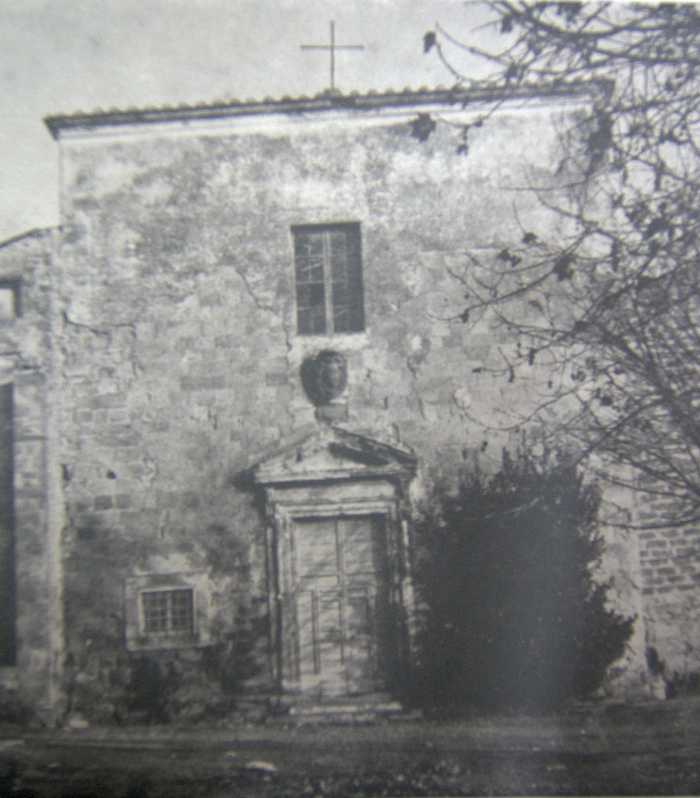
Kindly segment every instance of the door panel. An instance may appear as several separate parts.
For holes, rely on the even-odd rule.
[[[386,595],[384,565],[386,558],[383,524],[371,515],[339,518],[299,520],[295,522],[293,540],[297,631],[301,688],[320,697],[356,694],[382,689],[379,671],[377,629],[382,628],[377,615],[385,609],[385,601],[378,601],[376,597]]]
[[[346,593],[345,638],[345,663],[349,693],[369,692],[375,687],[378,677],[376,655],[374,614],[375,610],[373,597],[369,590],[359,590],[355,589]]]
[[[341,601],[337,591],[324,591],[317,595],[318,602],[318,631],[317,636],[319,685],[325,695],[335,695],[342,694],[344,686],[343,643],[343,623]]]
[[[358,577],[365,574],[369,582],[373,582],[377,571],[379,558],[375,551],[377,534],[372,519],[362,518],[344,519],[338,520],[338,527],[339,535],[342,541],[343,567],[345,575]]]
[[[337,532],[334,524],[323,520],[303,521],[303,525],[297,525],[298,532],[295,536],[296,562],[296,571],[298,578],[302,583],[307,580],[314,581],[320,577],[327,576],[337,581],[338,560],[337,543]]]

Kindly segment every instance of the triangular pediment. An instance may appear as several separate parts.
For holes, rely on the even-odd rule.
[[[317,430],[280,448],[263,459],[252,470],[253,480],[259,484],[278,484],[296,482],[311,482],[344,479],[355,479],[387,476],[410,476],[415,472],[416,456],[408,449],[385,443],[374,438],[340,428],[328,426]]]

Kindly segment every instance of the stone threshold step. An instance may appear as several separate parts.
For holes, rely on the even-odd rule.
[[[297,704],[290,707],[289,714],[295,716],[355,715],[360,714],[377,715],[401,713],[405,710],[399,702],[392,701],[380,703],[351,703]]]

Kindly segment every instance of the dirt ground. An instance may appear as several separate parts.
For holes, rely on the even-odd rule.
[[[558,716],[540,717],[517,715],[444,722],[411,720],[359,725],[294,725],[281,723],[253,726],[92,728],[73,732],[0,728],[0,798],[223,798],[254,796],[379,796],[515,795],[700,794],[700,698],[634,705],[602,704],[576,707]]]

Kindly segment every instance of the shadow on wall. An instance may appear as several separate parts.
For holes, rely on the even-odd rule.
[[[647,667],[651,678],[650,682],[653,695],[657,698],[671,698],[682,696],[700,695],[700,671],[679,671],[675,670],[669,674],[666,663],[660,656],[655,646],[648,646],[646,650]]]
[[[260,655],[268,643],[268,622],[265,603],[255,601],[249,590],[223,591],[223,603],[212,616],[208,645],[131,651],[126,648],[125,582],[135,573],[146,572],[156,556],[164,554],[164,542],[155,536],[146,538],[111,529],[94,515],[67,530],[68,553],[64,563],[64,586],[66,650],[64,673],[65,719],[75,724],[136,722],[163,723],[179,719],[194,721],[235,713],[242,686],[262,672],[264,660]],[[232,574],[248,587],[251,581],[245,543],[238,539],[233,530],[219,523],[204,528],[196,542],[187,530],[174,531],[166,541],[167,547],[215,579],[218,574]]]

